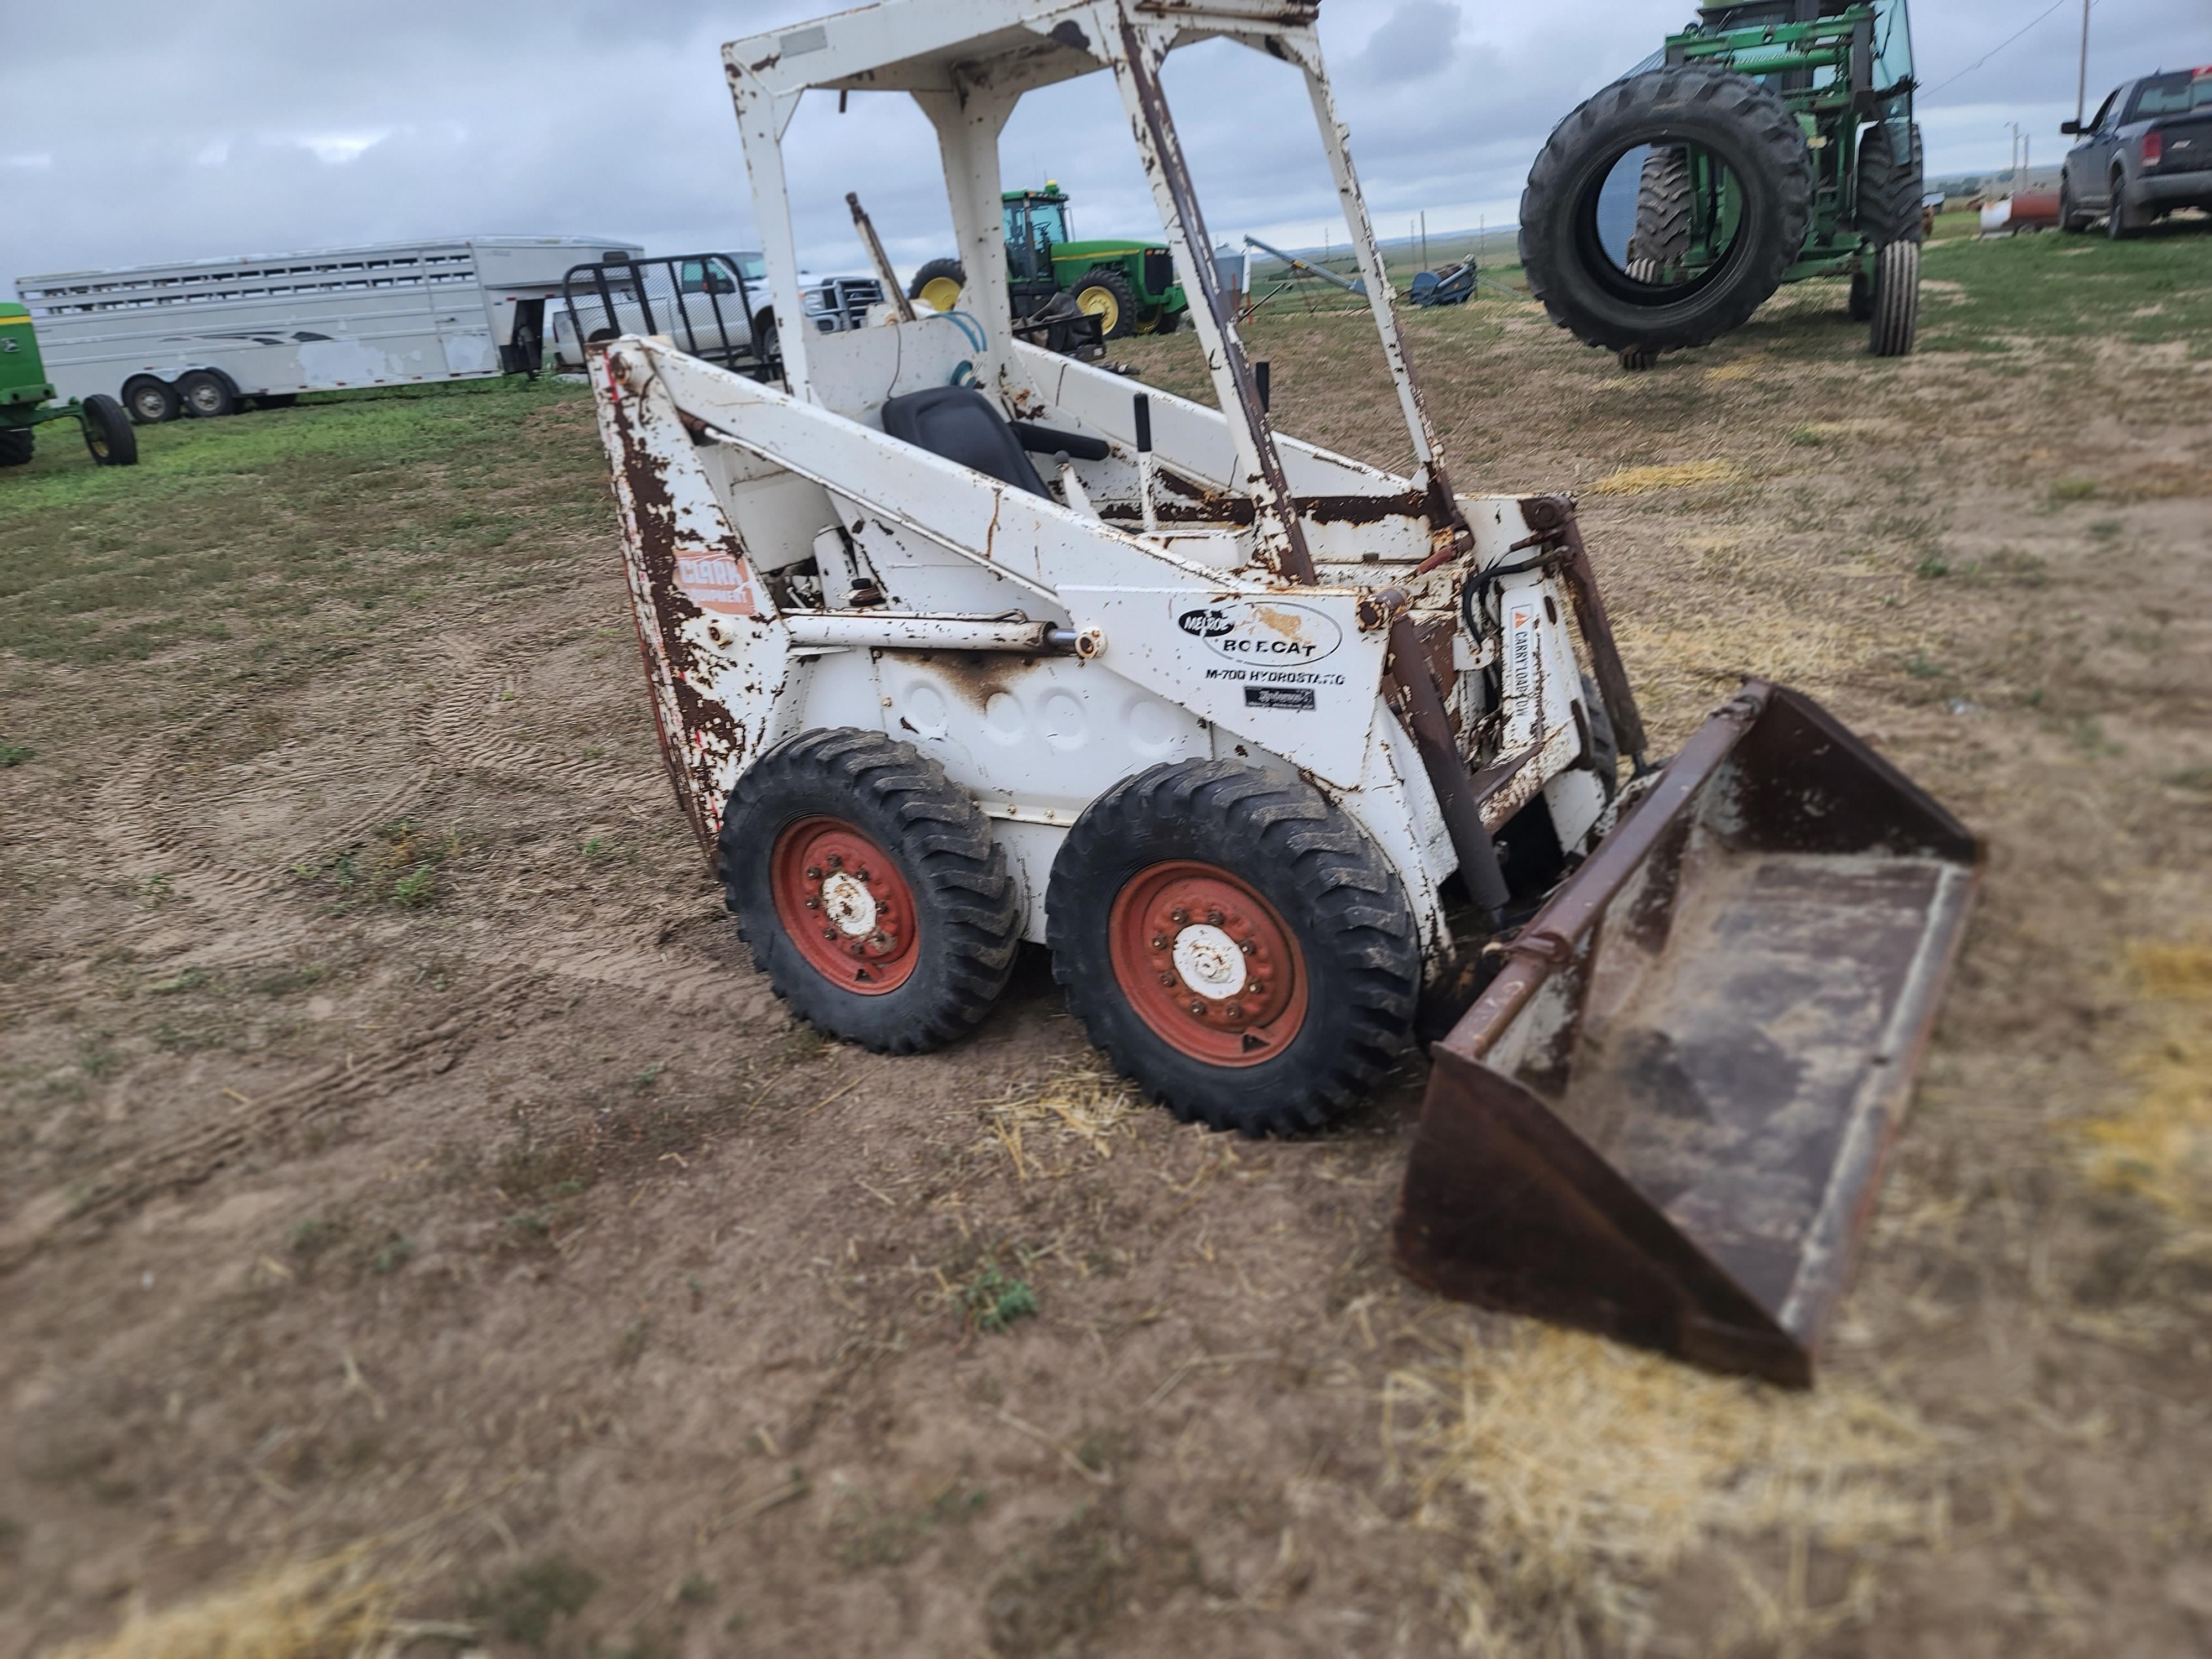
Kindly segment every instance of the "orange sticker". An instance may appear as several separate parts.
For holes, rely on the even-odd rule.
[[[676,557],[677,583],[703,611],[724,615],[748,617],[757,615],[757,603],[750,574],[743,559],[716,550],[703,548],[678,551]]]

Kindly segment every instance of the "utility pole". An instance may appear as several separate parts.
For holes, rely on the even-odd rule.
[[[2021,130],[2017,122],[2009,122],[2008,125],[2012,134],[2009,173],[2009,189],[2016,194],[2020,185],[2021,163]]]
[[[2077,79],[2077,110],[2075,120],[2078,127],[2084,117],[2086,107],[2086,76],[2090,14],[2092,0],[2083,0],[2079,72]]]

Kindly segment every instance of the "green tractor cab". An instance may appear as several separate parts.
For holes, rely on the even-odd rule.
[[[1532,170],[1522,204],[1522,254],[1533,290],[1558,323],[1589,344],[1618,352],[1626,368],[1648,368],[1660,352],[1704,344],[1741,324],[1784,282],[1847,275],[1851,317],[1869,325],[1869,349],[1877,356],[1909,354],[1917,330],[1919,257],[1923,238],[1921,137],[1912,118],[1913,75],[1907,0],[1752,0],[1710,5],[1651,58],[1594,96],[1559,125]]]
[[[1054,181],[1039,191],[1011,191],[1001,195],[1012,311],[1020,318],[1039,313],[1057,295],[1068,294],[1079,311],[1098,320],[1100,337],[1109,340],[1139,333],[1172,333],[1188,307],[1166,246],[1128,238],[1082,240],[1072,239],[1067,197]],[[941,258],[921,266],[909,286],[909,298],[925,301],[941,313],[955,309],[966,283],[964,270],[957,259]]]
[[[40,424],[65,419],[77,420],[94,463],[104,465],[133,465],[137,459],[135,429],[118,401],[99,393],[78,402],[55,404],[55,387],[47,380],[28,309],[17,303],[0,301],[0,467],[26,465],[34,457],[33,428]]]

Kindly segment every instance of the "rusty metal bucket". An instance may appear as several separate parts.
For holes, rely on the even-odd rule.
[[[1583,1326],[1712,1367],[1806,1386],[1933,1024],[1978,878],[1979,845],[1967,830],[1807,696],[1753,681],[1695,734],[1657,782],[1515,940],[1505,967],[1432,1053],[1433,1069],[1395,1225],[1397,1261],[1411,1278],[1447,1296]]]

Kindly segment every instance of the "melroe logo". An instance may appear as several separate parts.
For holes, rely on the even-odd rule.
[[[1270,599],[1228,601],[1182,611],[1176,619],[1180,630],[1201,641],[1218,655],[1242,664],[1289,666],[1316,662],[1332,654],[1342,642],[1341,628],[1326,614],[1307,606]]]

